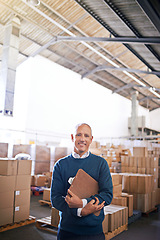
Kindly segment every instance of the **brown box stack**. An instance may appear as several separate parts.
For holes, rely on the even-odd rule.
[[[8,143],[0,143],[0,158],[7,158],[8,156]]]
[[[18,160],[3,158],[5,159],[0,159],[0,191],[1,195],[0,204],[0,225],[3,225],[21,221],[29,218],[30,200],[30,189],[31,171],[31,167],[32,161],[30,160]]]
[[[128,207],[128,213],[129,217],[133,215],[133,195],[125,194],[122,193],[122,186],[121,182],[122,180],[122,176],[119,174],[115,173],[111,173],[113,186],[113,198],[111,204],[122,206],[124,206]],[[127,186],[127,190],[129,190],[129,178],[124,178],[126,181]],[[121,189],[117,195],[117,191],[115,195],[115,191],[118,186],[121,186]]]
[[[50,198],[50,194],[51,188],[45,188],[43,192],[43,200],[47,201],[51,201]]]
[[[56,147],[55,150],[55,163],[61,158],[62,158],[68,155],[68,148],[66,147]]]
[[[133,156],[142,157],[148,157],[148,148],[146,147],[133,147]]]
[[[17,222],[25,220],[29,218],[30,204],[30,195],[31,177],[31,173],[32,161],[30,160],[17,160],[17,173],[16,177],[15,196],[14,215],[14,222]]]
[[[0,175],[0,196],[1,194],[0,203],[0,226],[8,224],[12,224],[13,222],[13,218],[14,200],[14,192],[15,188],[16,176],[9,176],[11,175],[4,176]]]
[[[146,212],[155,207],[155,200],[154,187],[153,189],[154,184],[154,180],[152,175],[140,174],[132,174],[130,173],[126,174],[125,172],[124,176],[122,173],[122,191],[133,195],[133,208],[136,210],[141,210],[142,212]]]
[[[50,172],[50,148],[46,146],[42,146],[38,145],[36,146],[36,150],[35,167],[35,172],[36,176],[38,174],[42,174],[44,172]]]
[[[25,153],[30,155],[31,157],[31,145],[27,144],[17,144],[13,145],[13,151],[12,155],[14,158],[17,154],[21,153]]]
[[[108,222],[107,220],[108,224],[108,232],[112,232],[116,229],[117,229],[122,226],[128,224],[128,209],[129,208],[125,207],[111,204],[109,205],[105,207],[104,206],[104,211],[105,217],[107,214]],[[103,230],[104,228],[105,227],[107,226],[104,226],[104,223],[103,225]]]

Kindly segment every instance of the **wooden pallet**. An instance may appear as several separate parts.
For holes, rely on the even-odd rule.
[[[48,205],[50,208],[52,206],[50,201],[43,200],[39,200],[39,203],[42,205]]]
[[[3,226],[0,226],[0,232],[2,232],[16,228],[24,226],[35,222],[36,220],[36,218],[32,216],[29,216],[29,218],[23,221],[17,222],[12,224],[8,224]]]
[[[48,231],[56,235],[57,235],[57,229],[58,231],[57,227],[51,225],[51,217],[45,217],[47,218],[43,218],[36,221],[36,227],[42,230]],[[106,234],[105,235],[105,239],[108,240],[109,240],[116,236],[122,232],[126,230],[128,230],[128,225],[126,225],[128,224],[124,225],[120,227],[119,228],[114,230],[113,232],[109,232]]]
[[[120,227],[119,228],[114,230],[115,231],[109,232],[106,234],[105,235],[105,239],[108,240],[112,239],[113,238],[124,231],[128,230],[128,225],[127,224]]]
[[[48,231],[56,235],[57,235],[57,229],[58,231],[57,227],[51,225],[51,216],[47,217],[41,219],[38,219],[36,222],[36,227],[39,229],[43,230]]]
[[[144,213],[142,213],[142,216],[149,217],[149,214],[157,211],[157,210],[156,206],[155,208],[151,209],[148,211]]]

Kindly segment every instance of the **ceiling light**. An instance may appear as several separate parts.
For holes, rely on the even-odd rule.
[[[30,4],[34,6],[36,6],[40,5],[40,0],[25,0],[25,2]]]

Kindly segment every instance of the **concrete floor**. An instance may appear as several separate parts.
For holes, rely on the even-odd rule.
[[[148,217],[142,217],[133,223],[128,226],[128,230],[123,232],[112,239],[117,240],[152,240],[150,239],[156,240],[160,240],[160,212],[153,212],[155,213],[150,213]],[[0,240],[53,240],[57,240],[56,235],[47,231],[39,230],[35,225],[35,223],[32,224],[10,230],[0,233]],[[41,193],[40,196],[32,196],[31,199],[30,215],[36,217],[36,219],[40,219],[41,218],[50,216],[51,212],[51,208],[48,206],[41,206],[39,202],[38,201],[43,197]]]

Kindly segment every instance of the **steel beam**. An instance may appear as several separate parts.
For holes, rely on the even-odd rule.
[[[155,45],[160,44],[160,37],[143,37],[139,38],[129,37],[116,37],[112,38],[102,37],[84,37],[64,36],[57,36],[57,40],[66,41],[76,41],[93,42],[103,42],[126,43],[131,44],[129,43],[136,44],[153,44],[151,45],[157,44]]]
[[[136,0],[136,1],[147,15],[148,17],[157,29],[160,33],[160,20],[158,16],[152,6],[149,1],[140,0]],[[158,1],[157,3],[159,4]]]
[[[139,99],[139,103],[140,102],[144,101],[148,99],[153,99],[160,100],[160,98],[155,97],[151,96],[147,96],[141,99]],[[156,103],[156,104],[160,105],[157,103]]]
[[[104,65],[103,65],[96,67],[96,68],[89,72],[85,73],[82,77],[82,78],[87,76],[98,71],[101,71],[107,69],[121,71],[131,72],[138,73],[151,74],[155,75],[160,76],[160,72],[158,71],[145,71],[138,69],[125,68],[119,67],[115,67]]]

